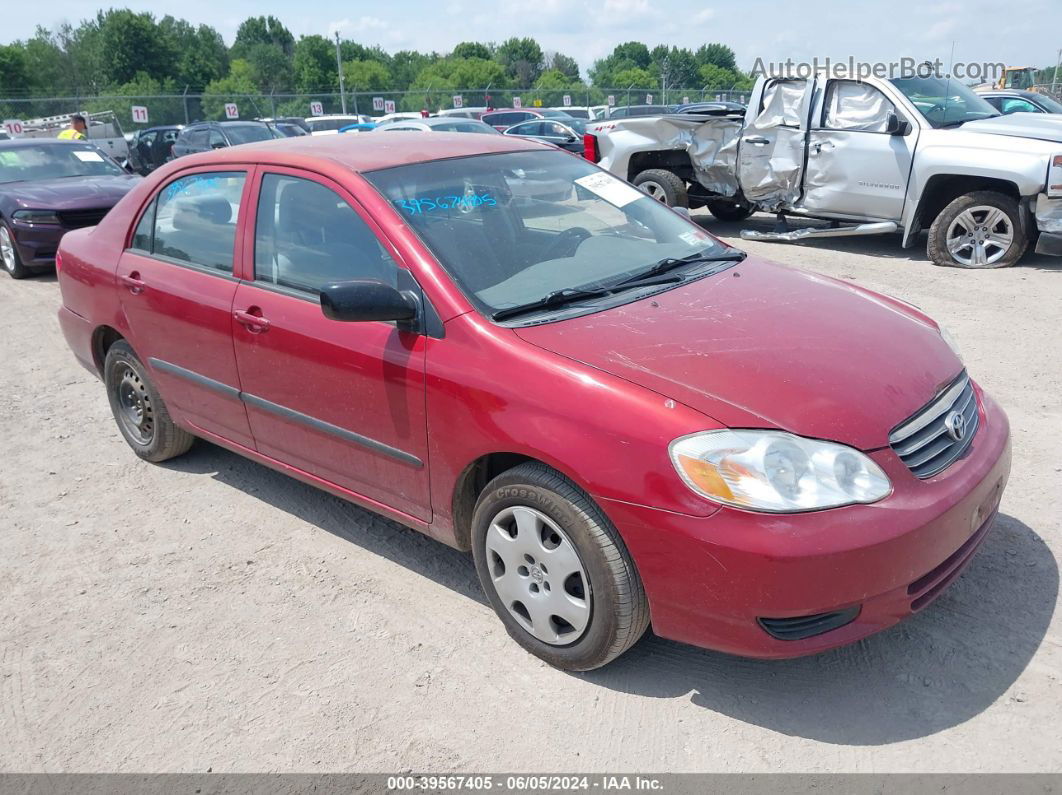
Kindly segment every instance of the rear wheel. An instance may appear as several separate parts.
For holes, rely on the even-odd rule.
[[[511,636],[528,651],[555,666],[567,670],[588,670],[604,665],[623,653],[641,637],[649,623],[648,606],[640,578],[615,528],[588,496],[562,475],[542,464],[527,462],[492,479],[481,495],[473,516],[473,553],[481,583],[494,609]]]
[[[706,202],[707,209],[714,217],[722,221],[735,222],[745,220],[755,212],[755,208],[747,204],[729,201],[718,200]]]
[[[928,254],[936,265],[966,268],[999,268],[1014,265],[1020,258],[1028,246],[1028,240],[1021,223],[1019,203],[1007,195],[993,191],[977,191],[956,198],[938,214],[929,231]]]
[[[139,457],[152,462],[161,462],[185,453],[193,444],[195,438],[173,422],[163,400],[149,378],[145,367],[127,343],[119,340],[108,349],[104,366],[104,379],[110,405],[118,428],[129,445]]]
[[[31,271],[23,265],[12,235],[6,222],[0,220],[0,255],[2,259],[4,268],[12,279],[21,279],[30,275]]]
[[[637,174],[632,183],[653,198],[670,207],[688,207],[688,200],[686,184],[682,178],[670,171],[663,169],[649,169]]]

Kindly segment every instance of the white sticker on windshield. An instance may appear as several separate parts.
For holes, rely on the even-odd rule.
[[[87,150],[75,150],[73,153],[78,159],[84,162],[104,162],[104,159],[101,154],[95,151]]]
[[[648,195],[605,172],[598,172],[575,180],[575,183],[588,190],[617,207],[622,207]]]

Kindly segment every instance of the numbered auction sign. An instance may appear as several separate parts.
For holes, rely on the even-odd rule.
[[[396,112],[396,105],[395,101],[391,100],[386,100],[384,103],[384,109],[385,113],[392,113]]]
[[[149,119],[148,108],[144,106],[134,106],[131,107],[132,121],[135,123],[148,123]]]
[[[611,107],[615,106],[615,96],[613,95],[608,95],[607,98],[607,103],[609,107]]]
[[[651,94],[647,94],[646,97],[646,104],[652,104],[653,102],[653,95]]]
[[[9,135],[16,136],[23,134],[23,121],[16,119],[11,119],[3,121],[3,126]]]
[[[238,107],[236,103],[225,103],[225,114],[227,119],[238,119],[239,117]]]
[[[518,109],[522,107],[522,99],[518,96],[513,96],[513,107]]]
[[[323,105],[320,101],[315,101],[310,103],[310,110],[311,116],[323,116]]]
[[[567,107],[571,107],[571,95],[564,94],[562,100],[563,106]]]
[[[454,95],[452,98],[453,106],[455,109],[459,109],[463,107],[463,97],[460,95]]]
[[[378,111],[383,111],[385,106],[385,101],[383,97],[373,97],[373,110]]]

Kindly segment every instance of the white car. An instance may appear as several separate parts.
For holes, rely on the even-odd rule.
[[[323,115],[304,119],[309,128],[312,136],[337,134],[340,129],[350,125],[372,123],[373,119],[366,115]]]
[[[439,110],[435,115],[440,116],[465,118],[478,120],[482,115],[488,111],[488,108],[484,106],[471,107],[453,108]]]
[[[410,120],[415,119],[419,120],[424,118],[420,112],[396,112],[373,118],[369,118],[369,122],[373,122],[378,126],[387,125],[399,120]]]

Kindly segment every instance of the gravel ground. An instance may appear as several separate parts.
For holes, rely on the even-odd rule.
[[[1029,255],[1018,268],[979,273],[933,267],[921,249],[902,251],[895,238],[822,241],[799,246],[740,244],[763,256],[858,283],[909,300],[945,323],[960,341],[969,369],[1009,412],[1014,432],[1014,470],[996,527],[963,577],[929,609],[897,628],[845,649],[795,661],[756,662],[674,644],[649,635],[618,662],[594,673],[571,675],[546,667],[510,641],[484,600],[469,557],[207,443],[161,467],[138,461],[118,437],[100,384],[74,363],[57,327],[58,288],[50,274],[19,282],[0,277],[0,771],[610,771],[1062,771],[1059,717],[1062,700],[1062,623],[1055,618],[1062,547],[1062,409],[1062,261]],[[708,229],[734,239],[738,227],[698,215]],[[772,219],[759,215],[747,223],[768,229]]]

